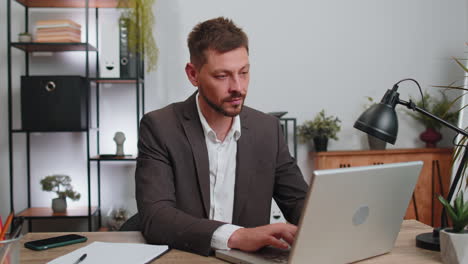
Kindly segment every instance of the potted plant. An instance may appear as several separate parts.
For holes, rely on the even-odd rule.
[[[374,150],[385,150],[386,148],[386,142],[369,134],[366,134],[369,147],[369,149]],[[372,106],[376,104],[377,104],[372,97],[368,96],[366,96],[367,102],[364,106],[365,111],[366,110]]]
[[[468,224],[468,202],[466,204],[463,196],[464,190],[460,190],[455,200],[454,205],[452,205],[440,195],[438,197],[439,201],[443,204],[454,227],[445,229],[440,232],[441,257],[443,262],[452,264],[461,263],[468,263],[468,252],[466,252],[466,248],[468,248],[468,236],[466,235],[468,232],[465,228]]]
[[[148,72],[154,70],[156,66],[159,52],[156,42],[153,36],[153,28],[155,23],[155,19],[152,8],[156,1],[157,0],[119,0],[118,3],[117,8],[124,9],[119,20],[124,20],[128,25],[128,45],[129,51],[139,54],[144,54],[146,69]]]
[[[424,92],[423,98],[414,102],[419,107],[425,109],[435,115],[445,120],[450,123],[455,123],[458,119],[458,111],[449,111],[453,104],[453,102],[449,101],[445,93],[441,91],[441,99],[436,99],[429,94]],[[442,125],[439,121],[422,114],[418,112],[411,111],[407,111],[407,114],[426,127],[426,130],[420,134],[420,139],[426,143],[426,147],[436,147],[437,142],[443,138],[440,132]]]
[[[32,35],[30,33],[26,32],[22,32],[18,34],[18,41],[21,42],[32,42]]]
[[[330,116],[326,116],[324,110],[320,111],[312,121],[305,121],[302,125],[298,126],[298,134],[302,142],[308,142],[313,139],[316,151],[327,151],[328,140],[331,139],[338,140],[337,134],[340,130],[340,121],[338,117]]]
[[[67,208],[66,198],[69,198],[73,200],[80,200],[80,194],[74,191],[71,182],[71,178],[66,175],[51,175],[47,176],[40,181],[43,191],[55,192],[58,197],[52,200],[52,208],[54,212],[65,212]]]

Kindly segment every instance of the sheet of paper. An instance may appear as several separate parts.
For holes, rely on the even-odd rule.
[[[51,264],[66,264],[73,263],[86,253],[87,257],[79,264],[102,263],[125,264],[132,263],[137,264],[142,263],[147,263],[159,256],[168,250],[168,246],[162,246],[145,244],[127,243],[92,242],[92,243],[49,262]]]

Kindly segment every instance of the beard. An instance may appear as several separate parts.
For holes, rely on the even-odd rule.
[[[243,107],[245,98],[246,97],[245,93],[244,95],[239,92],[232,92],[230,96],[223,99],[221,103],[219,105],[209,99],[205,94],[201,88],[200,86],[198,90],[198,91],[207,104],[214,110],[219,113],[225,116],[230,117],[234,117],[238,115],[241,111]],[[233,112],[229,112],[224,108],[223,107],[223,102],[227,102],[232,100],[235,99],[240,99],[238,98],[242,98],[242,103],[238,105],[235,107],[238,111]]]

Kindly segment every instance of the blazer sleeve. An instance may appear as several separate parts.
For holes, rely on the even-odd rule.
[[[142,233],[148,243],[169,245],[170,247],[196,253],[202,255],[209,255],[211,250],[210,246],[212,234],[219,226],[225,224],[221,222],[195,217],[184,212],[176,207],[177,203],[175,193],[174,175],[172,163],[160,132],[155,126],[153,121],[147,114],[141,120],[138,146],[139,152],[138,156],[135,176],[136,186],[136,198],[142,229]]]
[[[274,193],[273,197],[281,210],[287,221],[297,225],[299,221],[306,196],[308,187],[298,166],[295,159],[291,156],[287,145],[279,122],[277,122],[276,134],[277,138],[278,149],[275,172],[275,178]]]

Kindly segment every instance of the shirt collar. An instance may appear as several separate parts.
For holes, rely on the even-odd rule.
[[[200,108],[199,103],[199,93],[197,93],[196,98],[195,98],[197,110],[202,126],[205,136],[211,138],[215,140],[217,139],[216,133],[209,125],[206,119],[203,115]],[[233,120],[230,131],[228,132],[227,137],[233,136],[236,141],[240,138],[241,134],[241,128],[240,119],[239,115],[236,115]]]

